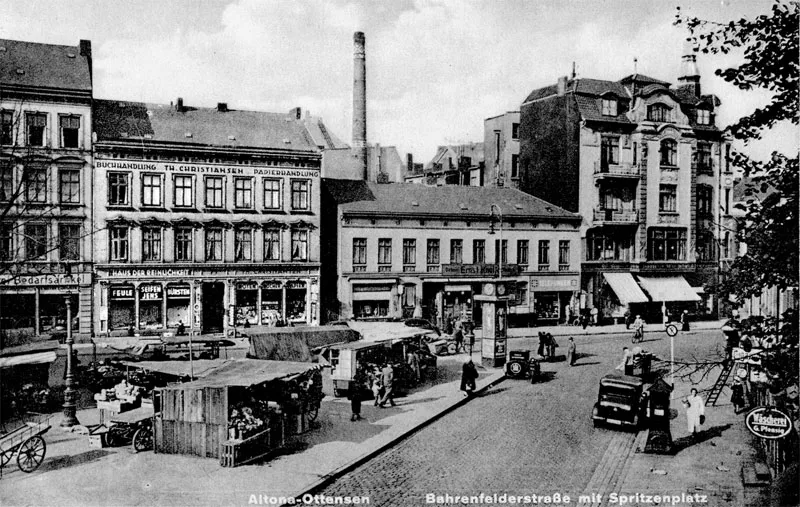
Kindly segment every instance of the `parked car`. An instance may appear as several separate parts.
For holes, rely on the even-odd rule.
[[[612,373],[601,378],[599,385],[598,400],[594,405],[592,413],[593,423],[596,427],[602,423],[638,428],[646,416],[647,412],[647,398],[644,388],[644,381],[638,377],[628,376],[617,373]]]

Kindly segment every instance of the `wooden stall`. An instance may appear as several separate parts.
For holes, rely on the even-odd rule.
[[[358,340],[362,337],[358,332],[345,325],[338,325],[334,326],[311,326],[278,328],[260,327],[247,329],[247,334],[250,345],[248,357],[262,359],[288,361],[317,362],[320,351],[334,344],[346,343]]]
[[[161,453],[184,454],[221,459],[222,466],[235,466],[249,462],[283,446],[287,438],[307,431],[309,419],[316,416],[322,396],[320,368],[310,363],[244,359],[229,361],[199,380],[158,389],[155,426],[155,451]]]

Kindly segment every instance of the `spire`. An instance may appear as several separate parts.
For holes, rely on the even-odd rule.
[[[683,85],[692,85],[695,96],[700,97],[700,75],[696,60],[696,57],[694,47],[690,39],[685,39],[683,47],[683,54],[681,64],[681,74],[678,80]]]

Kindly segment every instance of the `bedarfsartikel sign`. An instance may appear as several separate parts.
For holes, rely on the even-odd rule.
[[[749,412],[745,419],[746,426],[751,433],[758,437],[766,439],[779,439],[788,435],[792,429],[792,421],[788,415],[777,409],[769,407],[757,407]]]

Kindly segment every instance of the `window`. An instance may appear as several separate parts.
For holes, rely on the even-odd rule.
[[[698,173],[707,174],[713,174],[712,157],[712,152],[711,145],[707,143],[698,143],[697,148],[697,169]]]
[[[662,122],[666,122],[671,121],[671,109],[664,104],[659,104],[648,105],[647,114],[647,119],[650,121]]]
[[[281,195],[280,193],[281,185],[281,181],[277,179],[264,179],[264,209],[282,209]]]
[[[638,163],[638,143],[633,141],[632,146],[632,163],[635,165],[639,164]]]
[[[438,265],[440,262],[440,239],[427,239],[427,255],[426,257],[428,265]]]
[[[619,163],[619,137],[613,136],[603,136],[601,140],[601,165],[605,168],[609,165],[614,165]]]
[[[613,98],[602,98],[602,116],[617,116],[617,100]]]
[[[174,178],[174,207],[193,207],[194,205],[193,177],[188,175],[176,175]]]
[[[549,252],[550,240],[540,240],[538,244],[538,271],[548,271],[550,262],[549,256]]]
[[[14,174],[14,168],[9,164],[1,162],[3,164],[0,168],[0,202],[7,202],[11,201],[15,193],[13,176]]]
[[[26,197],[26,201],[33,203],[44,203],[47,199],[47,169],[40,167],[30,167],[24,172],[27,172],[27,178],[25,187]]]
[[[502,259],[501,263],[506,264],[508,263],[507,249],[508,241],[503,239],[501,246],[500,240],[495,240],[495,263],[497,263],[499,258],[503,258]],[[500,254],[500,256],[497,255]]]
[[[14,144],[13,119],[13,113],[10,111],[2,111],[0,114],[0,144],[5,145],[9,145]]]
[[[528,296],[528,286],[527,282],[517,282],[515,288],[516,288],[515,295],[515,301],[517,305],[527,305],[528,301],[527,294]]]
[[[162,206],[162,177],[158,174],[148,174],[146,173],[142,175],[142,206]]]
[[[519,128],[520,124],[518,123],[512,123],[512,139],[514,140],[518,140],[519,138]]]
[[[253,233],[252,229],[248,228],[240,228],[235,230],[234,237],[235,261],[243,261],[247,262],[252,261]]]
[[[499,131],[494,131],[495,145],[495,163],[499,162],[500,158],[501,144],[501,132]]]
[[[252,189],[253,181],[251,178],[234,178],[234,204],[237,209],[251,209],[253,206],[253,193]]]
[[[378,264],[391,265],[391,258],[392,240],[389,238],[383,238],[378,240]]]
[[[59,202],[65,204],[76,204],[80,203],[80,171],[72,169],[59,169]]]
[[[463,240],[459,239],[452,239],[450,242],[450,264],[459,264],[463,263]]]
[[[310,183],[306,180],[292,180],[291,185],[291,205],[293,210],[309,210],[309,189]]]
[[[529,262],[529,240],[517,240],[517,263],[521,265],[527,265]]]
[[[721,247],[722,247],[721,257],[726,259],[731,257],[734,250],[733,250],[731,242],[731,236],[730,232],[725,232],[723,238]]]
[[[698,217],[710,217],[712,214],[712,204],[713,190],[711,186],[707,185],[698,185],[697,188],[696,209]]]
[[[416,265],[416,239],[403,239],[403,265]]]
[[[80,116],[59,116],[60,128],[61,146],[64,148],[79,148]]]
[[[681,229],[652,228],[648,230],[648,260],[657,261],[665,261],[686,260],[686,231]]]
[[[109,228],[110,248],[110,261],[127,261],[129,257],[129,228],[125,226],[114,226]]]
[[[280,260],[280,231],[277,229],[265,229],[264,234],[264,261],[276,261]]]
[[[481,264],[485,263],[485,240],[473,240],[473,263],[477,264]]]
[[[175,229],[175,261],[193,261],[193,230],[189,227],[179,227]]]
[[[109,205],[127,206],[130,203],[129,198],[129,173],[118,173],[110,172],[108,175],[108,201]]]
[[[205,230],[205,261],[219,261],[223,260],[223,230],[220,228],[210,228]]]
[[[161,239],[162,229],[159,227],[142,227],[142,260],[150,262],[161,260]]]
[[[660,164],[663,166],[676,166],[677,152],[677,144],[675,140],[670,139],[666,139],[661,141],[660,148]]]
[[[726,173],[730,172],[731,149],[731,145],[726,145],[725,148],[725,171]]]
[[[10,260],[15,258],[13,241],[14,229],[14,225],[12,224],[4,223],[0,225],[0,260]]]
[[[512,154],[511,159],[511,178],[518,178],[519,176],[518,165],[519,167],[519,155],[517,154]]]
[[[75,261],[80,260],[80,251],[81,229],[80,225],[76,224],[59,224],[59,260],[66,261],[70,260]]]
[[[224,178],[220,177],[205,177],[205,206],[209,208],[224,208]]]
[[[367,242],[366,238],[354,238],[353,241],[352,262],[354,266],[361,265],[366,265],[367,253]]]
[[[726,188],[724,194],[724,210],[725,214],[730,214],[731,196],[731,190],[730,188]]]
[[[623,233],[600,230],[589,230],[587,233],[587,248],[586,255],[588,261],[614,260],[619,261],[630,261],[632,252],[632,236]]]
[[[710,111],[703,109],[696,109],[696,123],[700,125],[710,125]]]
[[[26,115],[27,135],[27,144],[30,146],[45,146],[46,140],[47,113],[29,113]]]
[[[570,266],[570,240],[559,240],[559,271],[568,271]]]
[[[661,184],[659,192],[659,212],[677,212],[677,187],[674,185]]]
[[[24,226],[25,242],[25,248],[26,260],[45,260],[47,253],[47,225],[41,224],[30,224]]]
[[[308,230],[294,229],[291,233],[291,243],[292,261],[304,261],[308,260]]]
[[[697,261],[714,261],[714,237],[709,231],[699,231],[698,236],[696,250]]]

